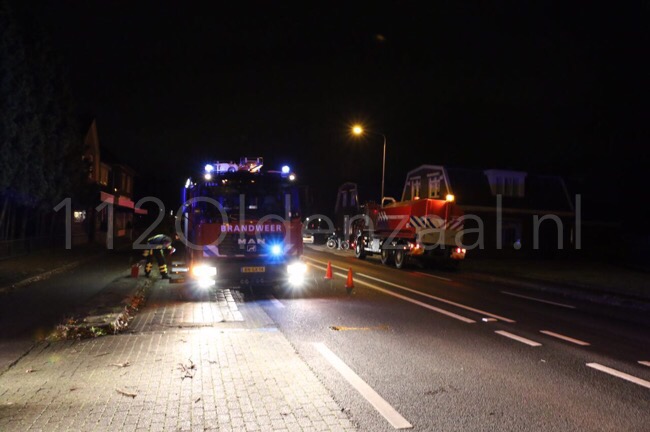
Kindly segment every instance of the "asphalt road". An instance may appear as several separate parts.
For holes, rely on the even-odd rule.
[[[387,431],[410,424],[415,430],[474,431],[496,430],[519,431],[647,431],[650,424],[650,331],[631,315],[642,312],[627,311],[618,318],[601,313],[602,307],[524,290],[473,281],[459,273],[425,271],[419,268],[400,270],[380,265],[378,259],[359,260],[323,252],[307,251],[306,257],[314,278],[303,292],[280,292],[278,301],[264,302],[265,309],[300,354],[364,431]],[[349,296],[344,286],[349,267],[353,269],[355,289]],[[328,260],[333,265],[334,282],[323,281]],[[344,378],[351,370],[357,377]],[[350,383],[355,381],[361,392]]]
[[[420,431],[647,431],[650,424],[650,334],[643,311],[607,307],[513,287],[475,281],[462,272],[431,271],[413,267],[401,270],[381,265],[375,257],[360,261],[348,255],[307,250],[305,259],[310,265],[310,282],[302,289],[250,295],[244,290],[233,298],[242,312],[243,321],[231,323],[213,319],[215,327],[260,325],[267,330],[268,316],[361,431],[389,431],[408,426]],[[0,298],[0,367],[27,353],[36,336],[45,332],[128,270],[128,257],[117,255],[81,265],[70,271],[24,287]],[[190,308],[174,296],[164,308],[153,308],[158,317],[177,316],[159,311]],[[345,287],[347,272],[352,268],[355,288],[349,294]],[[328,260],[332,265],[335,279],[326,282],[323,278]],[[261,306],[267,314],[257,312]],[[138,330],[137,319],[133,331]]]

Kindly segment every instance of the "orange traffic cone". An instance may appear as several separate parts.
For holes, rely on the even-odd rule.
[[[349,290],[351,290],[353,287],[354,289],[353,276],[352,269],[350,268],[349,267],[346,284],[345,288]]]
[[[332,262],[328,261],[326,272],[326,274],[323,279],[330,280],[333,278],[332,271],[331,263]]]

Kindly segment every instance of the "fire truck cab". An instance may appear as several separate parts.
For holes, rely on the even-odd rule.
[[[183,207],[182,218],[176,223],[182,226],[181,240],[185,242],[190,273],[200,286],[220,285],[230,287],[247,287],[287,285],[293,287],[300,286],[303,282],[307,268],[301,258],[303,252],[301,215],[298,190],[294,181],[295,175],[286,169],[279,171],[263,171],[263,158],[242,158],[236,169],[223,170],[214,168],[217,163],[206,164],[203,170],[194,177],[188,178],[182,193]]]
[[[466,250],[462,245],[463,225],[464,218],[462,210],[453,204],[454,196],[449,194],[446,200],[428,199],[419,199],[397,202],[393,199],[382,206],[371,203],[364,206],[365,214],[357,234],[355,245],[355,256],[363,260],[367,255],[380,254],[382,264],[392,264],[401,269],[408,260],[421,260],[429,263],[438,260],[451,267],[457,266],[465,258]]]

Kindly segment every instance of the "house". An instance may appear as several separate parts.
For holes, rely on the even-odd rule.
[[[495,169],[484,170],[457,168],[435,165],[422,165],[407,173],[401,200],[424,198],[445,199],[452,194],[454,201],[447,204],[461,207],[465,214],[465,230],[464,243],[474,254],[489,255],[515,254],[521,251],[554,255],[557,251],[575,248],[581,239],[576,238],[576,229],[581,227],[576,224],[574,203],[562,178],[555,175],[540,175],[519,171]]]
[[[83,159],[87,164],[88,182],[92,187],[93,193],[93,206],[84,211],[75,211],[73,229],[79,231],[81,226],[89,241],[104,244],[110,249],[122,245],[131,245],[134,236],[133,229],[135,222],[134,218],[138,215],[144,215],[148,212],[143,209],[137,209],[133,200],[133,192],[135,171],[127,165],[121,163],[117,157],[99,144],[96,121],[93,120],[84,138],[84,152]]]

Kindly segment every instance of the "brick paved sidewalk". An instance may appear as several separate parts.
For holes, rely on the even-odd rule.
[[[40,344],[0,378],[0,431],[68,430],[117,431],[203,431],[352,431],[356,428],[258,304],[238,302],[227,290],[217,299],[217,292],[182,297],[184,287],[157,282],[148,307],[136,319],[137,332],[80,341],[69,341]]]

